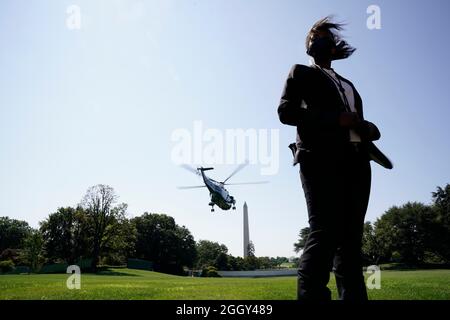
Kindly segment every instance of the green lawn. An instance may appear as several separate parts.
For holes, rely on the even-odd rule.
[[[194,278],[173,276],[153,272],[123,269],[113,269],[103,274],[83,274],[81,280],[81,290],[68,290],[65,283],[68,275],[62,274],[40,275],[0,275],[0,299],[162,299],[265,299],[272,300],[296,299],[296,281],[295,277],[243,279],[223,278]],[[450,299],[450,270],[422,270],[418,271],[382,271],[381,277],[381,289],[368,290],[370,299]],[[329,285],[333,292],[333,297],[337,298],[333,276]]]

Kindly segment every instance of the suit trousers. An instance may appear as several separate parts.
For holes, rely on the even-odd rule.
[[[298,300],[331,300],[331,293],[327,286],[332,270],[335,275],[339,299],[346,300],[368,300],[367,293],[363,274],[361,249],[364,221],[369,199],[371,182],[371,171],[370,162],[366,153],[357,149],[353,144],[349,143],[335,151],[300,151],[300,176],[307,206],[310,231],[299,264],[297,290]]]

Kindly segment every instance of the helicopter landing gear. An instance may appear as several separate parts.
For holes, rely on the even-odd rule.
[[[214,208],[211,208],[211,212],[215,212]]]
[[[214,209],[214,204],[215,203],[211,202],[209,204],[211,207],[211,212],[212,212],[216,211]]]
[[[233,196],[230,196],[231,202],[232,210],[236,210],[236,205],[235,207],[236,202]]]

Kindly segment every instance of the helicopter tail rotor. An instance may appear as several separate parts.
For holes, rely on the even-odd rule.
[[[196,169],[199,171],[205,171],[212,170],[215,168],[211,167],[203,168],[204,167],[200,167]]]
[[[215,168],[211,167],[205,167],[207,168],[201,167],[195,168],[187,164],[185,164],[179,165],[186,170],[191,172],[199,176],[201,175],[200,172],[212,170]]]

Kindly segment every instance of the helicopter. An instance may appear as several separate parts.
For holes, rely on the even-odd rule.
[[[225,189],[225,185],[240,185],[257,184],[261,184],[268,183],[268,181],[251,182],[233,183],[227,183],[228,180],[245,167],[249,163],[243,163],[236,168],[226,179],[221,182],[215,180],[206,176],[205,171],[213,170],[213,167],[200,167],[195,169],[187,165],[182,165],[182,167],[192,172],[197,175],[202,177],[204,185],[196,186],[182,186],[177,189],[185,189],[208,188],[210,195],[210,199],[209,206],[211,206],[211,212],[215,212],[214,207],[216,205],[223,210],[230,210],[228,209],[236,210],[236,201],[234,197],[230,195],[228,191]]]

